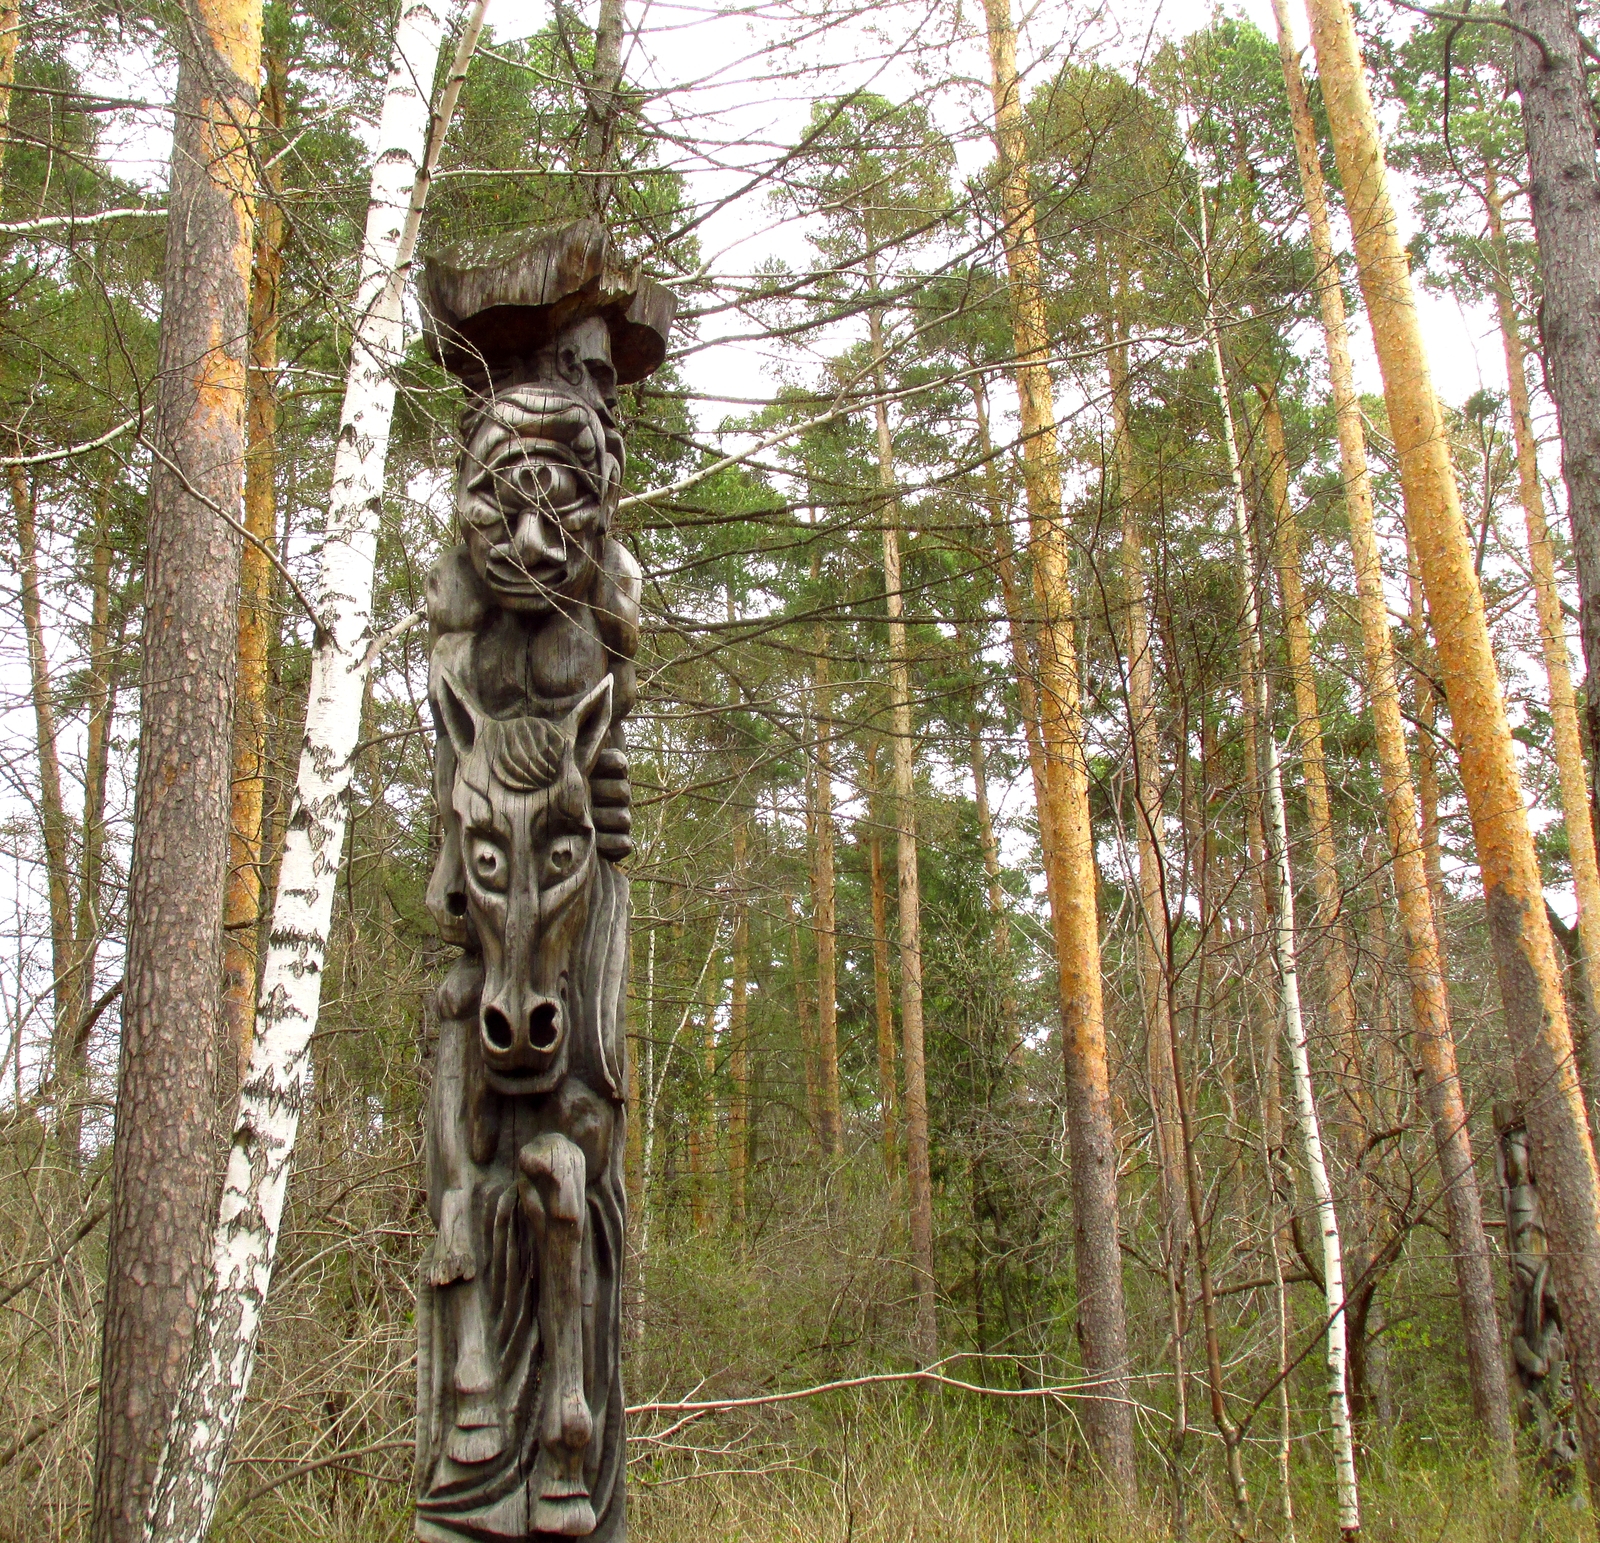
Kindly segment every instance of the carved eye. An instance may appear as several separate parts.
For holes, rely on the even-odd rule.
[[[578,866],[581,855],[581,846],[578,838],[569,835],[556,838],[551,844],[546,857],[547,868],[552,878],[558,881],[574,872]]]
[[[474,838],[471,843],[470,862],[473,874],[479,884],[490,891],[506,890],[508,882],[508,866],[505,855],[497,845],[483,838]]]

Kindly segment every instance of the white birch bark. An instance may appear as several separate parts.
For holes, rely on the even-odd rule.
[[[1236,553],[1244,605],[1243,624],[1254,689],[1254,708],[1262,750],[1269,894],[1273,897],[1273,941],[1285,1034],[1289,1043],[1295,1113],[1322,1238],[1326,1313],[1326,1394],[1333,1431],[1337,1506],[1341,1537],[1355,1537],[1359,1531],[1359,1503],[1347,1385],[1347,1333],[1340,1236],[1314,1097],[1307,1038],[1298,985],[1293,887],[1278,747],[1271,725],[1256,583],[1240,457],[1213,296],[1204,188],[1198,193],[1202,287],[1207,333],[1221,406],[1229,470]]]
[[[350,784],[366,680],[377,654],[371,611],[385,466],[396,392],[393,371],[403,352],[402,294],[438,149],[481,27],[486,0],[470,13],[436,112],[428,98],[444,34],[444,0],[405,0],[396,27],[392,62],[382,108],[355,307],[352,353],[337,440],[320,580],[304,740],[261,980],[258,1030],[240,1099],[213,1244],[213,1270],[185,1381],[164,1446],[146,1524],[146,1543],[201,1543],[213,1518],[250,1375],[277,1246],[289,1169],[311,1072],[310,1041],[318,1020],[323,967],[346,830]]]

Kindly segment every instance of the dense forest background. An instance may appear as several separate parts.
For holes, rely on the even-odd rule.
[[[1020,114],[998,154],[985,15],[950,1],[630,7],[595,171],[597,16],[488,11],[423,220],[424,250],[598,213],[681,298],[666,368],[627,395],[621,532],[646,574],[635,714],[630,1136],[631,1522],[642,1539],[1334,1536],[1339,1455],[1325,1360],[1327,1270],[1284,1010],[1267,739],[1280,757],[1310,1087],[1315,1090],[1348,1291],[1349,1401],[1365,1528],[1372,1538],[1578,1537],[1592,1527],[1561,1368],[1523,1407],[1501,1179],[1517,1092],[1455,725],[1402,507],[1400,457],[1366,341],[1367,316],[1342,256],[1385,602],[1502,1342],[1520,1486],[1484,1430],[1397,890],[1317,276],[1318,260],[1272,16],[1042,8],[1016,35]],[[148,496],[177,7],[0,6],[0,1539],[87,1536],[138,736]],[[424,352],[413,298],[385,481],[375,624],[310,1095],[259,1356],[214,1536],[379,1540],[407,1536],[414,1288],[431,1236],[420,1180],[421,1122],[434,1047],[431,994],[450,958],[422,903],[436,839],[422,582],[454,540],[457,386]],[[1510,29],[1374,0],[1358,14],[1593,1114],[1600,1029],[1575,926],[1567,631],[1576,618]],[[260,669],[239,677],[257,780],[236,779],[215,1107],[219,1175],[298,758],[390,8],[268,0],[245,493]],[[1054,604],[1079,687],[1133,1484],[1114,1484],[1087,1429],[1083,1185],[1059,921],[1033,778],[1047,753]],[[1053,428],[1018,395],[1013,181],[1020,164],[1036,224]],[[1030,448],[1054,436],[1058,552],[1037,511]],[[1344,189],[1315,78],[1312,150],[1337,206]]]

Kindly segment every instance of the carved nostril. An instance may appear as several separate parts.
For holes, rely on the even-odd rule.
[[[458,891],[448,893],[446,901],[446,907],[449,914],[456,917],[461,917],[467,914],[467,899],[464,893]]]
[[[531,1010],[529,1017],[529,1042],[535,1049],[546,1050],[553,1048],[558,1038],[557,1006],[553,1003],[544,1003]]]
[[[494,1006],[484,1009],[482,1022],[485,1036],[491,1045],[498,1050],[506,1051],[512,1048],[514,1041],[512,1026],[503,1012]]]

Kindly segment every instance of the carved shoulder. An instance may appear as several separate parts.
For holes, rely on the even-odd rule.
[[[436,635],[477,630],[486,621],[490,606],[489,592],[472,564],[464,542],[444,553],[427,575],[425,582],[425,603],[431,631]]]
[[[603,556],[602,580],[599,589],[598,601],[594,609],[601,638],[611,655],[631,660],[637,653],[642,579],[640,567],[628,549],[615,540],[607,539]]]

